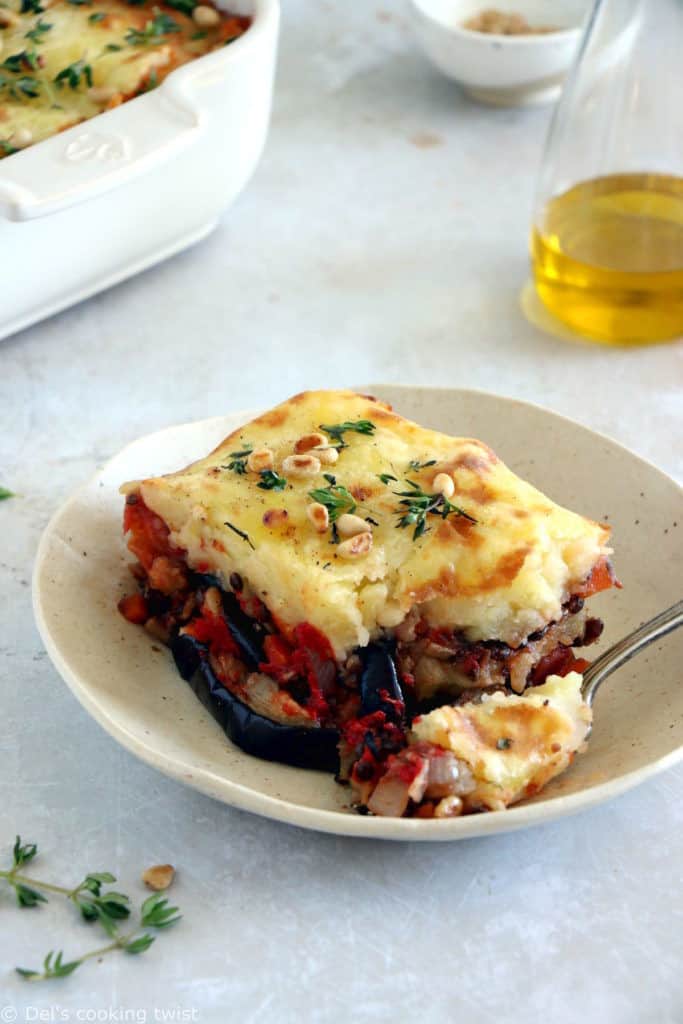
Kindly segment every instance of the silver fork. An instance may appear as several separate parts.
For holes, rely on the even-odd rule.
[[[683,599],[682,599],[641,626],[612,646],[593,662],[583,675],[582,694],[584,701],[591,707],[597,691],[606,678],[647,646],[683,625]]]

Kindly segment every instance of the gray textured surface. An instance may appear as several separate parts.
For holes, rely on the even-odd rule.
[[[682,475],[681,344],[629,351],[568,344],[539,334],[519,313],[518,294],[527,273],[525,240],[547,111],[496,111],[473,107],[414,54],[396,3],[374,5],[288,0],[272,137],[256,178],[216,233],[202,246],[70,312],[0,344],[0,481],[20,494],[0,507],[0,840],[5,848],[18,830],[41,845],[41,874],[75,880],[85,868],[115,871],[124,889],[142,894],[138,872],[152,862],[169,860],[180,868],[175,894],[187,917],[141,958],[110,957],[61,983],[29,988],[10,973],[14,963],[32,965],[52,946],[77,954],[95,940],[58,905],[20,913],[0,894],[0,1001],[25,1021],[52,1007],[50,1020],[161,1019],[155,1009],[204,1022],[527,1021],[677,1024],[683,1020],[682,928],[683,770],[674,770],[596,811],[528,832],[446,846],[384,845],[308,834],[230,810],[159,776],[124,753],[85,715],[47,662],[32,623],[28,578],[38,537],[51,512],[99,463],[133,437],[168,424],[275,401],[300,388],[377,380],[481,387],[540,402],[617,438],[674,475]]]

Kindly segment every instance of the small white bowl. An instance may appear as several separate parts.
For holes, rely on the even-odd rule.
[[[511,0],[410,0],[409,4],[417,40],[430,61],[447,76],[459,82],[468,95],[483,103],[501,106],[529,105],[548,102],[558,97],[564,77],[575,55],[583,20],[592,5],[591,0]],[[489,8],[521,15],[533,25],[556,25],[559,30],[551,33],[507,36],[482,33],[463,28],[465,20]]]

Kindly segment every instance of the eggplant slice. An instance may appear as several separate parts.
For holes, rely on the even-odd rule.
[[[388,720],[401,724],[406,716],[397,707],[395,702],[400,702],[401,708],[405,709],[404,695],[399,682],[395,660],[395,645],[386,640],[373,642],[358,652],[362,662],[362,669],[360,677],[360,691],[362,714],[366,715],[383,710]],[[383,694],[388,695],[389,701]]]
[[[172,651],[179,673],[218,722],[232,742],[252,756],[293,766],[336,773],[339,769],[338,745],[339,735],[336,729],[282,725],[256,713],[227,689],[215,675],[206,656],[206,647],[187,634],[179,634],[172,642]]]

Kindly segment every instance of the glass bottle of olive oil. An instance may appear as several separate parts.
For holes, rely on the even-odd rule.
[[[543,167],[531,242],[532,267],[537,292],[548,309],[569,327],[590,339],[612,344],[645,343],[683,336],[683,66],[683,0],[597,0],[576,65],[555,114]]]

